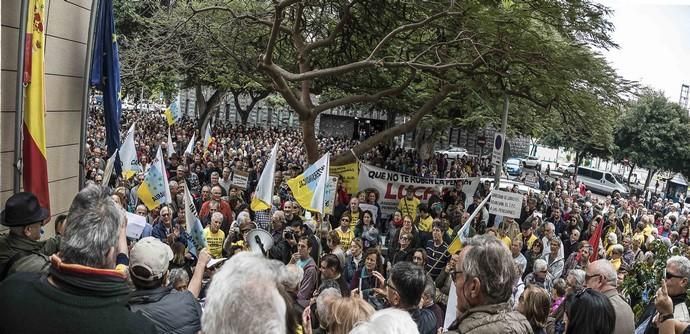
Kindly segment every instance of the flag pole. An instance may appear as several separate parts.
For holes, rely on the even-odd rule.
[[[15,111],[14,162],[13,192],[18,193],[20,189],[22,168],[23,136],[24,102],[24,76],[25,58],[26,38],[28,15],[29,0],[21,0],[20,14],[18,44],[17,58],[16,79]]]
[[[88,125],[88,119],[90,108],[90,80],[93,55],[95,27],[100,5],[100,0],[92,0],[90,19],[86,49],[86,55],[84,71],[82,92],[81,120],[79,150],[79,189],[83,188],[85,184],[86,150],[86,141]]]

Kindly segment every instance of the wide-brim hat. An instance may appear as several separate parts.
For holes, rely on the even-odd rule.
[[[25,226],[42,221],[49,217],[49,209],[41,207],[41,206],[37,198],[33,193],[27,192],[19,192],[19,193],[12,195],[5,204],[5,209],[0,214],[0,224],[10,227]]]

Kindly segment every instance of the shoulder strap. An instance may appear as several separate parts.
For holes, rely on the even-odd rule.
[[[8,273],[11,268],[18,260],[27,255],[20,251],[18,251],[11,257],[9,259],[3,266],[0,270],[0,281],[2,281],[7,277]]]

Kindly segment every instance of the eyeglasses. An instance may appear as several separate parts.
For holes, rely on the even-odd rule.
[[[345,222],[349,222],[351,220],[347,219],[341,219],[341,221]]]
[[[685,276],[677,275],[674,274],[667,271],[666,272],[665,279],[668,280],[675,278],[685,278]]]
[[[450,273],[451,279],[452,277],[453,282],[456,282],[457,280],[458,275],[462,274],[465,272],[461,270],[452,270]]]

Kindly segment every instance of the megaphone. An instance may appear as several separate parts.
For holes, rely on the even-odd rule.
[[[268,256],[268,251],[273,247],[274,243],[273,238],[269,232],[265,230],[257,228],[252,230],[248,232],[247,236],[247,240],[248,245],[252,252]]]

